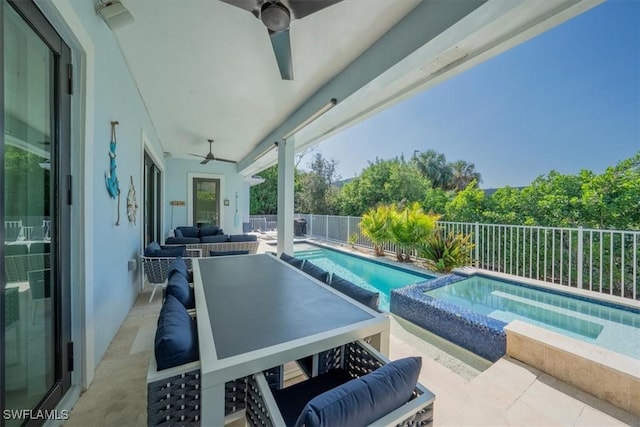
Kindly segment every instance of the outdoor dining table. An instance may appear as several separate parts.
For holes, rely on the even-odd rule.
[[[270,254],[259,254],[203,258],[197,259],[193,266],[201,371],[202,425],[220,426],[224,424],[225,383],[360,339],[372,336],[372,345],[388,356],[390,322],[387,317],[344,296],[326,285]]]

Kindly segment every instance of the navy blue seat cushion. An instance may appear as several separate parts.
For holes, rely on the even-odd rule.
[[[157,242],[153,241],[154,242],[150,242],[144,250],[144,256],[151,257],[149,256],[153,256],[156,251],[161,249],[161,247]]]
[[[229,240],[229,236],[225,235],[214,235],[210,236],[206,236],[200,239],[201,243],[219,243],[228,242]]]
[[[257,236],[255,235],[239,234],[241,235],[230,235],[229,237],[229,241],[234,242],[242,242],[257,241]]]
[[[178,257],[169,264],[167,277],[170,278],[175,274],[179,274],[183,276],[187,281],[189,277],[187,264],[182,257]]]
[[[280,257],[282,260],[299,269],[302,268],[304,261],[303,259],[300,259],[293,256],[287,254],[283,252]]]
[[[336,274],[333,274],[330,282],[330,286],[353,299],[370,308],[378,311],[379,293],[370,291],[359,286],[343,278]]]
[[[165,241],[166,244],[187,244],[200,243],[200,238],[196,237],[179,237],[175,236],[177,237],[168,237]]]
[[[340,369],[335,369],[286,388],[271,391],[287,426],[293,426],[300,416],[304,407],[315,397],[325,392],[341,385],[353,379],[346,370]]]
[[[249,250],[232,250],[228,251],[210,251],[210,256],[215,257],[213,256],[218,256],[239,255],[245,255],[249,254]]]
[[[195,320],[191,318],[186,309],[176,298],[171,295],[167,295],[160,313],[155,338],[155,355],[158,370],[162,370],[192,362],[199,359],[198,345],[196,324]]]
[[[220,228],[217,226],[204,226],[199,228],[199,230],[198,237],[202,238],[203,237],[217,235]]]
[[[176,257],[180,256],[182,257],[186,256],[186,251],[185,246],[176,246],[174,247],[168,246],[155,251],[152,257]]]
[[[185,308],[190,309],[195,308],[195,302],[193,290],[189,285],[187,277],[180,274],[175,274],[169,278],[166,290],[166,296],[170,295],[176,298]]]
[[[199,237],[199,230],[197,227],[189,226],[180,226],[175,229],[176,237]],[[182,236],[179,236],[178,233],[182,233]]]
[[[320,281],[326,283],[329,276],[329,273],[323,269],[317,266],[311,262],[306,259],[302,267],[302,271],[306,273]]]
[[[362,426],[370,424],[405,404],[410,398],[416,386],[421,367],[421,357],[409,357],[392,362],[366,375],[348,382],[323,393],[313,398],[303,409],[295,425],[308,427],[331,426]]]

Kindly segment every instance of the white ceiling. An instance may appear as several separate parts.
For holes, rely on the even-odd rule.
[[[357,57],[417,4],[418,0],[366,0],[344,1],[299,20],[293,20],[290,29],[295,81],[281,80],[266,28],[251,13],[217,0],[177,0],[147,1],[121,0],[135,18],[134,23],[115,31],[120,47],[133,74],[165,151],[176,157],[188,157],[190,152],[205,154],[208,150],[207,138],[215,139],[213,153],[219,157],[240,161],[267,135],[288,118],[297,107]]]
[[[371,115],[500,53],[602,2],[595,0],[346,0],[292,23],[290,28],[294,74],[294,81],[282,81],[266,29],[251,13],[217,0],[121,0],[134,17],[135,22],[114,32],[136,81],[164,149],[174,157],[198,159],[187,153],[207,154],[209,137],[215,139],[213,153],[218,157],[240,161],[238,170],[245,175],[250,175],[275,162],[275,149],[255,162],[257,156],[333,97],[338,98],[338,105],[295,136],[296,150],[317,142]]]

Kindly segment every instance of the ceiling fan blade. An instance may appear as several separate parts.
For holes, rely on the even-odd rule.
[[[203,158],[206,158],[206,156],[204,156],[197,154],[191,153],[187,153],[190,155]]]
[[[295,19],[299,19],[323,9],[332,5],[340,2],[342,0],[316,0],[312,1],[306,0],[283,0],[282,2],[287,5],[292,14]]]
[[[293,80],[293,70],[290,40],[289,31],[288,29],[283,31],[275,33],[276,32],[270,32],[270,38],[282,80]]]
[[[199,163],[203,165],[204,165],[208,163],[211,160],[205,157],[205,159]]]
[[[236,164],[237,162],[237,161],[225,159],[219,158],[214,159],[217,161],[231,163]]]

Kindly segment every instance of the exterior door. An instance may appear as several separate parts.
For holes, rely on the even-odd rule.
[[[193,225],[197,226],[208,225],[220,225],[220,180],[209,178],[193,178],[192,182],[193,188]]]
[[[161,172],[149,155],[145,151],[144,158],[144,228],[145,232],[144,245],[145,246],[154,241],[159,242],[163,241],[162,236],[160,219],[161,217]]]
[[[0,123],[2,161],[0,165],[0,219],[4,227],[0,227],[0,237],[3,241],[0,252],[4,272],[0,275],[0,338],[2,342],[0,360],[0,405],[3,409],[0,426],[41,425],[70,386],[70,372],[72,368],[72,345],[70,338],[69,228],[70,212],[69,140],[70,96],[69,92],[70,50],[32,2],[0,0],[0,17],[2,21],[2,91],[3,119]]]

